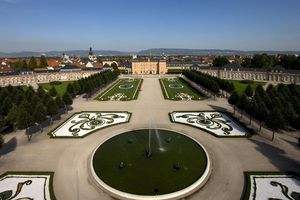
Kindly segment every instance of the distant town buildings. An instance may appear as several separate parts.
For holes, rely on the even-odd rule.
[[[222,67],[213,67],[214,56],[168,56],[164,55],[160,56],[121,56],[117,57],[111,56],[95,56],[91,47],[87,56],[83,57],[67,55],[63,53],[61,57],[57,57],[47,58],[47,67],[42,67],[38,66],[41,62],[40,58],[36,58],[37,67],[33,69],[15,69],[15,63],[29,63],[30,58],[0,58],[0,86],[24,84],[29,84],[35,82],[44,82],[58,80],[72,80],[88,76],[92,74],[97,73],[102,70],[112,70],[117,66],[121,73],[138,75],[142,75],[174,73],[179,73],[183,70],[196,70],[224,79],[248,80],[267,81],[282,83],[300,83],[300,71],[294,70],[287,70],[279,66],[274,67],[270,70],[259,68],[246,68],[241,66],[243,59],[248,59],[250,56],[228,56],[229,63]]]

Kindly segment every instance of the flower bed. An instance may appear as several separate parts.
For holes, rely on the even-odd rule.
[[[245,192],[244,199],[250,200],[267,199],[273,199],[292,200],[296,200],[300,199],[300,177],[295,174],[286,173],[266,172],[245,172],[247,183],[247,187]]]
[[[240,137],[247,136],[248,134],[247,130],[238,123],[228,116],[227,114],[219,112],[209,111],[175,111],[169,114],[172,122],[185,124],[202,129],[216,136],[221,137]]]
[[[49,133],[50,136],[55,138],[58,137],[83,137],[93,132],[106,127],[123,123],[129,122],[130,117],[132,113],[126,112],[110,112],[92,111],[90,112],[86,112],[76,113],[73,115],[67,120],[62,124],[56,128],[56,129]]]
[[[120,79],[119,81],[95,99],[102,101],[108,101],[106,100],[115,101],[125,101],[137,99],[138,93],[141,86],[142,80],[143,79]]]
[[[182,79],[178,78],[162,78],[164,79],[160,79],[160,83],[165,99],[182,101],[195,100],[202,100],[204,97],[205,96],[201,94],[192,88],[191,88],[189,84]]]
[[[52,186],[53,178],[53,172],[32,172],[34,173],[26,172],[8,172],[0,176],[0,199],[6,200],[13,199],[27,199],[54,200],[56,199],[53,192],[53,184]]]

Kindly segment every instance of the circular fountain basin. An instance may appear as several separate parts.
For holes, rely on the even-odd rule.
[[[200,143],[186,135],[168,130],[146,129],[141,129],[127,132],[111,137],[98,146],[94,151],[91,157],[90,164],[91,174],[97,185],[112,196],[121,199],[153,199],[157,200],[174,199],[182,198],[191,194],[196,191],[205,184],[210,174],[210,161],[207,153]]]

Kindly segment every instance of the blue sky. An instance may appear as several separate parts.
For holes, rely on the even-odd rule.
[[[300,0],[189,0],[112,0],[106,1],[96,0],[0,0],[0,52],[22,51],[26,50],[33,51],[87,49],[91,46],[96,49],[131,51],[153,48],[191,48],[214,49],[259,50],[300,50]]]

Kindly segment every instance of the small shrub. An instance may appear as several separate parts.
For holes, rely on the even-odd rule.
[[[252,80],[243,80],[239,82],[242,82],[240,83],[247,84],[251,84],[255,82]]]
[[[63,83],[59,81],[58,81],[52,81],[51,80],[50,85],[59,85]]]

